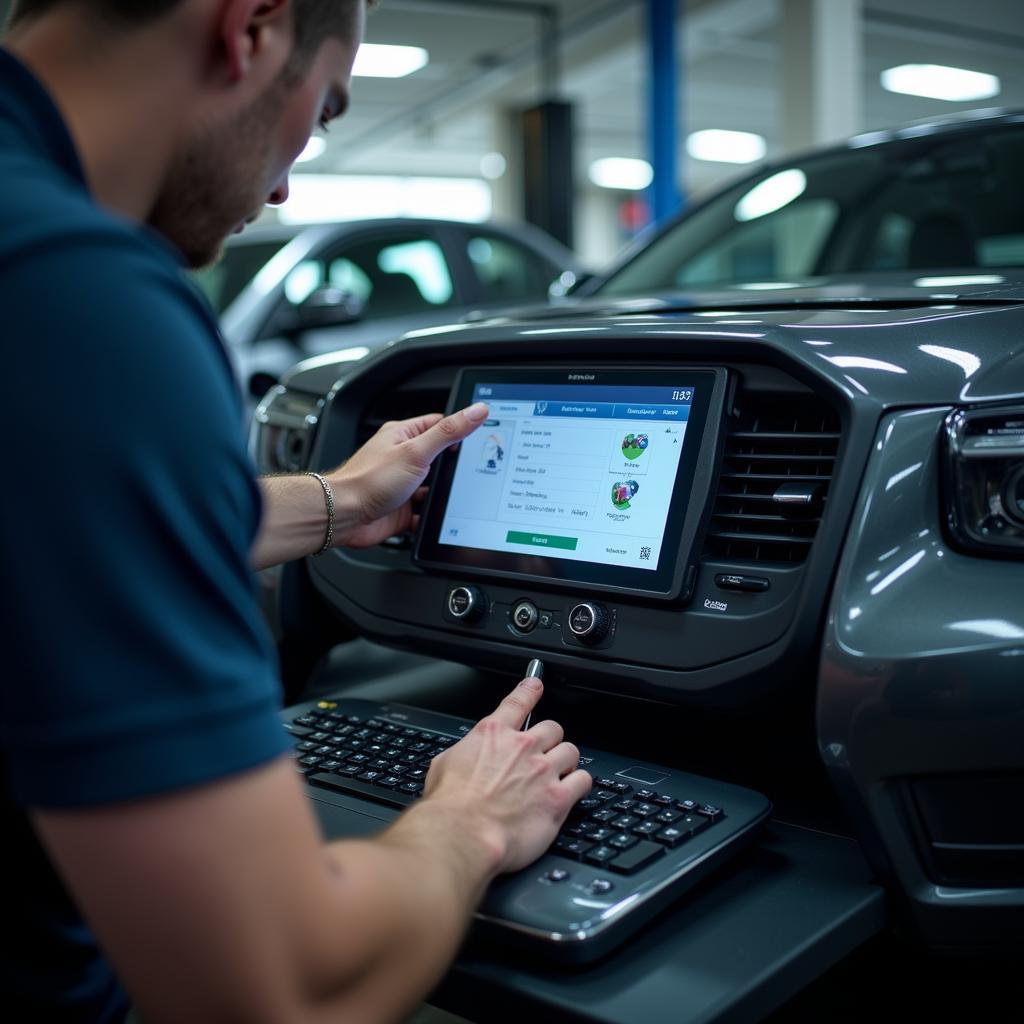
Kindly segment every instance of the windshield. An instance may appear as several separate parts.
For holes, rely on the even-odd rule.
[[[193,273],[193,278],[204,293],[219,316],[259,271],[290,239],[282,238],[256,242],[246,242],[227,246],[217,263]]]
[[[777,286],[807,277],[897,271],[967,271],[1024,266],[1024,193],[1019,186],[1024,172],[1024,126],[1011,126],[949,138],[919,138],[824,155],[776,168],[726,190],[661,236],[596,289],[598,294],[618,296],[656,291],[733,286]]]

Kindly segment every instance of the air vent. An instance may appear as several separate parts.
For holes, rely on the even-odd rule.
[[[818,528],[834,468],[840,437],[838,415],[817,396],[785,393],[742,393],[737,403],[739,418],[732,418],[718,490],[704,548],[704,558],[734,562],[799,563],[805,561]]]

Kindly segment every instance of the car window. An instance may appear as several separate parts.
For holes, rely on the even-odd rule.
[[[503,303],[534,299],[546,299],[550,284],[558,272],[521,243],[494,235],[480,233],[470,237],[467,242],[467,251],[472,269],[480,287],[480,299],[484,302]]]
[[[737,223],[734,229],[707,247],[691,261],[680,267],[674,283],[678,286],[708,284],[725,280],[754,280],[769,281],[812,274],[838,213],[838,203],[829,199],[812,199],[795,203],[774,215],[753,221]]]
[[[255,242],[246,242],[228,246],[216,264],[193,273],[193,278],[204,293],[217,313],[222,313],[267,262],[287,243],[288,238],[278,240]]]
[[[406,315],[450,306],[455,299],[452,275],[441,248],[434,240],[405,233],[401,236],[389,235],[354,242],[326,254],[322,257],[301,262],[286,277],[284,288],[287,301],[299,305],[322,285],[329,284],[355,297],[363,308],[362,316],[366,319]]]
[[[1024,191],[1017,185],[1024,175],[1024,134],[1019,127],[1000,127],[952,137],[929,133],[880,145],[823,154],[764,172],[721,192],[654,241],[595,290],[600,294],[621,295],[700,285],[730,285],[759,282],[772,283],[794,277],[865,272],[1024,267]]]

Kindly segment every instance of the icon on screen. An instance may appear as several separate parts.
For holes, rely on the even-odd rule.
[[[536,403],[536,413],[541,414],[547,413],[548,405],[547,401],[540,401]]]
[[[639,459],[647,449],[647,447],[651,442],[646,434],[627,434],[622,440],[622,453],[628,459]]]
[[[612,503],[617,509],[622,510],[630,508],[631,499],[636,495],[639,489],[639,483],[634,480],[623,481],[617,482],[612,485],[611,496]]]
[[[481,459],[483,463],[483,468],[494,471],[499,469],[505,458],[506,442],[502,433],[490,433],[484,441],[481,450]]]

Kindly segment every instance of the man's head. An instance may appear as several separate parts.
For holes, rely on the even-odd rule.
[[[176,244],[193,267],[215,260],[226,237],[256,216],[265,202],[282,203],[288,194],[287,174],[314,127],[341,115],[348,105],[348,84],[355,55],[362,38],[365,10],[376,0],[16,0],[10,22],[12,29],[70,11],[94,22],[106,45],[130,47],[140,33],[162,33],[172,45],[188,44],[196,70],[196,99],[147,218],[150,224]]]

